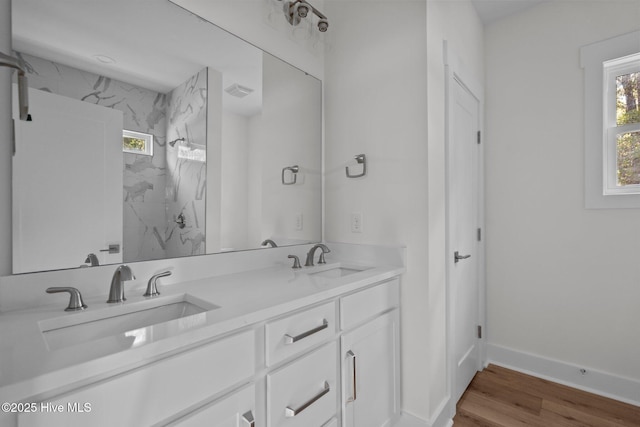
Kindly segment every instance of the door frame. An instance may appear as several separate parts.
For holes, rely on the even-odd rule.
[[[486,236],[484,219],[484,88],[476,76],[468,71],[455,53],[444,39],[443,44],[445,76],[445,222],[446,298],[447,384],[447,390],[449,398],[449,414],[454,417],[457,402],[452,401],[455,384],[452,330],[453,313],[452,306],[451,282],[453,263],[453,251],[451,239],[451,228],[452,220],[450,186],[452,175],[451,137],[453,126],[451,118],[453,111],[453,84],[460,84],[474,97],[478,100],[479,131],[482,137],[479,146],[477,159],[478,187],[478,210],[477,225],[481,230],[481,238],[477,245],[478,267],[478,323],[482,328],[482,337],[478,340],[479,362],[478,371],[486,366],[486,285],[485,246]]]

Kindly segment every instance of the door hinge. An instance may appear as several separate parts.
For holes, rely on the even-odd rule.
[[[481,144],[481,132],[479,129],[477,132],[477,144]]]
[[[481,339],[482,337],[482,327],[483,326],[479,325],[477,327],[477,335],[478,339]]]
[[[482,239],[482,232],[481,228],[478,228],[477,231],[477,241],[481,241]]]

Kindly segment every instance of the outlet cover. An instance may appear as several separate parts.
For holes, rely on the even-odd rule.
[[[363,229],[363,220],[362,213],[356,212],[351,214],[351,232],[354,233],[362,233]]]
[[[300,212],[299,212],[295,214],[295,230],[298,231],[302,231],[303,229],[303,214]]]

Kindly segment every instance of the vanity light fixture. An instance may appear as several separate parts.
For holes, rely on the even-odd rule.
[[[316,15],[319,19],[317,23],[318,30],[321,32],[326,32],[328,28],[328,21],[327,17],[309,3],[304,0],[296,0],[292,1],[283,1],[283,9],[286,19],[292,26],[296,26],[301,22],[302,18],[306,18],[309,14],[311,12]]]

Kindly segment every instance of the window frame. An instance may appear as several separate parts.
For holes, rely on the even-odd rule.
[[[634,132],[640,132],[640,122],[623,125],[617,125],[617,77],[627,74],[640,72],[640,52],[630,55],[603,62],[603,98],[604,116],[603,120],[605,129],[604,154],[603,166],[604,170],[604,195],[627,194],[640,194],[640,184],[622,186],[618,186],[617,141],[618,135]]]
[[[126,137],[142,139],[146,140],[145,141],[145,151],[141,151],[131,150],[125,148],[123,143],[123,153],[142,155],[153,156],[153,152],[154,138],[152,134],[145,133],[136,131],[127,130],[123,130],[123,139]]]
[[[607,192],[610,178],[607,174],[607,169],[611,170],[611,161],[615,159],[614,174],[617,170],[617,158],[612,158],[611,149],[611,138],[606,115],[610,107],[606,108],[605,67],[605,62],[611,61],[640,53],[640,30],[629,33],[585,46],[580,49],[580,58],[581,66],[584,70],[585,94],[584,102],[585,114],[584,120],[585,156],[585,209],[640,208],[640,193],[625,191]],[[616,132],[620,134],[623,127],[619,126]]]

